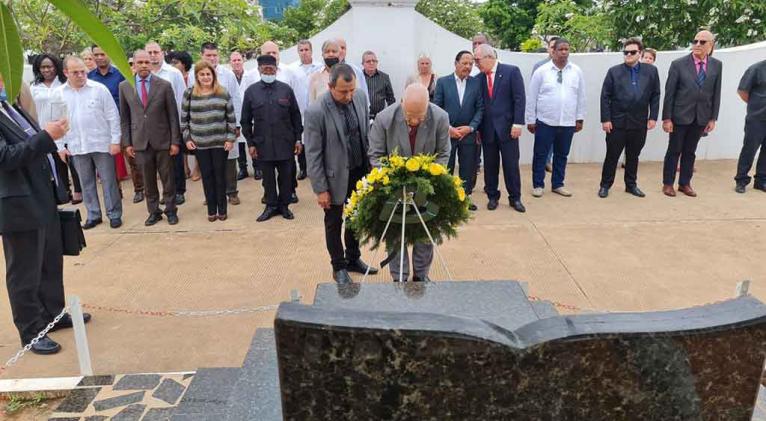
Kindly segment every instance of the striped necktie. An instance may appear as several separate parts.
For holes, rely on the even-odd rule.
[[[696,80],[697,85],[701,88],[703,85],[706,78],[706,73],[704,67],[704,63],[705,62],[701,61],[699,63],[699,67]]]

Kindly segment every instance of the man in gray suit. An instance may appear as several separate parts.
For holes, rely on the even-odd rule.
[[[408,157],[420,154],[436,154],[436,162],[444,165],[448,163],[450,152],[450,125],[448,113],[429,101],[428,89],[420,84],[411,84],[406,88],[401,104],[390,106],[378,114],[370,130],[369,140],[370,144],[369,153],[372,166],[380,167],[380,159],[396,152],[401,156]],[[413,245],[413,281],[429,281],[428,275],[433,257],[433,246],[428,242]],[[401,256],[398,251],[391,250],[392,245],[387,245],[390,252],[394,252],[391,257],[390,272],[395,282],[404,281],[409,277],[409,257],[406,249],[403,257],[404,262],[401,274],[399,272]]]
[[[134,64],[137,72],[135,76],[136,83],[134,88],[127,80],[119,84],[122,145],[129,156],[136,157],[137,162],[143,173],[147,206],[150,215],[145,222],[146,226],[154,225],[162,219],[162,212],[159,208],[159,192],[156,180],[158,172],[162,182],[166,216],[170,225],[178,224],[176,204],[176,193],[173,169],[173,156],[178,155],[181,136],[176,100],[171,84],[163,79],[152,74],[149,56],[144,50],[137,50],[134,54]]]
[[[678,181],[678,191],[693,198],[697,195],[690,184],[693,173],[696,149],[701,136],[714,130],[719,113],[722,76],[722,62],[710,56],[715,42],[713,34],[708,31],[699,31],[692,44],[692,54],[674,60],[671,64],[666,83],[664,104],[662,112],[663,130],[669,134],[669,142],[664,162],[663,175],[663,193],[668,196],[677,196],[674,189],[676,169],[680,160],[680,175]]]
[[[332,67],[329,78],[329,91],[321,95],[307,108],[304,118],[304,139],[308,174],[319,205],[325,212],[324,220],[326,244],[330,256],[335,281],[340,284],[353,282],[348,272],[366,273],[368,266],[361,259],[359,244],[352,231],[346,229],[342,240],[343,206],[358,181],[367,174],[369,167],[367,152],[369,111],[365,91],[356,89],[356,77],[353,69],[345,64],[338,64]],[[377,269],[369,268],[371,274],[377,273]]]

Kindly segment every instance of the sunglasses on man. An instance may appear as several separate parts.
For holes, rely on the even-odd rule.
[[[639,53],[641,51],[637,50],[623,50],[623,54],[626,56],[631,55],[635,55]]]
[[[692,41],[693,46],[694,45],[705,45],[707,42],[707,40],[696,40],[696,39]]]

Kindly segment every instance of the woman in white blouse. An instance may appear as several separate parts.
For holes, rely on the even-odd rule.
[[[410,75],[406,80],[405,88],[411,84],[416,83],[420,83],[428,89],[429,95],[429,100],[433,100],[435,89],[436,81],[439,77],[432,71],[432,62],[429,56],[423,54],[418,57],[417,64],[418,70],[417,74]]]
[[[41,54],[35,58],[32,68],[34,76],[34,80],[31,84],[30,89],[36,108],[39,126],[44,127],[48,122],[60,118],[54,115],[54,108],[51,103],[53,90],[66,82],[66,78],[63,72],[63,67],[61,61],[53,55],[47,54]],[[82,196],[79,178],[73,166],[69,161],[69,169],[72,174],[72,183],[74,186],[74,193],[70,189],[69,176],[66,165],[60,165],[57,169],[65,183],[70,194],[72,204],[78,204],[82,202]]]

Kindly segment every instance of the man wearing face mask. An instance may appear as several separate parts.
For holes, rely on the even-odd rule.
[[[286,219],[294,219],[293,213],[289,209],[290,200],[293,189],[292,181],[294,164],[294,156],[299,154],[302,149],[301,137],[303,130],[299,106],[292,88],[287,84],[277,80],[277,59],[270,55],[263,55],[257,58],[260,77],[260,81],[247,88],[244,96],[241,125],[243,134],[247,141],[250,153],[253,159],[258,159],[263,175],[263,183],[266,196],[266,207],[262,214],[257,218],[257,222],[264,222],[279,213]]]
[[[380,159],[395,153],[407,157],[423,154],[436,156],[435,162],[447,166],[451,149],[450,134],[450,125],[448,113],[429,101],[429,93],[425,86],[416,83],[406,87],[402,103],[388,107],[378,114],[370,130],[369,139],[369,155],[372,166],[380,167]],[[433,255],[433,245],[429,243],[416,243],[412,248],[414,281],[427,282]],[[391,254],[389,258],[391,275],[395,282],[406,281],[409,275],[409,257],[406,248],[403,256],[404,262],[400,271],[400,263],[399,244],[387,244],[387,249]]]

